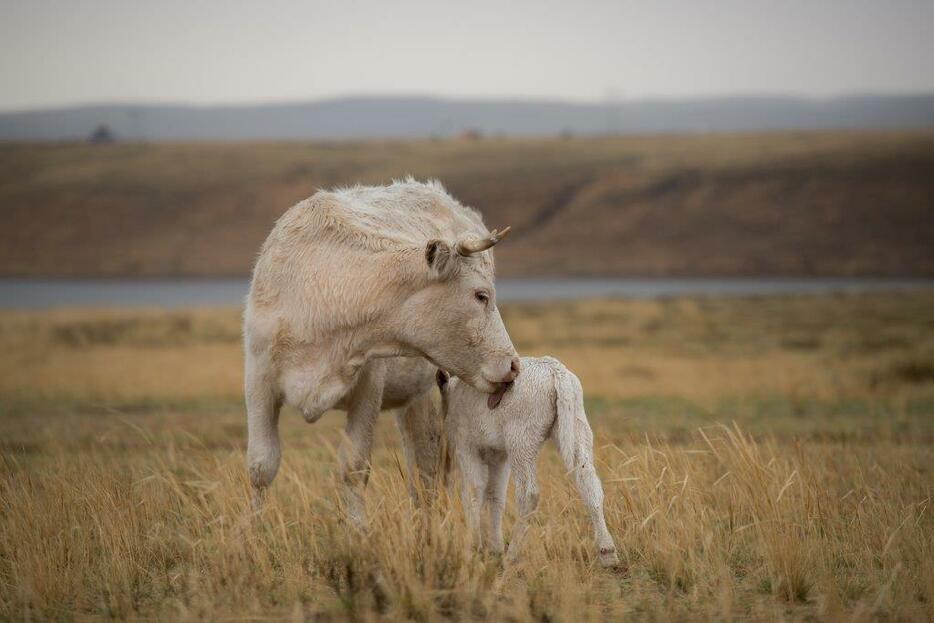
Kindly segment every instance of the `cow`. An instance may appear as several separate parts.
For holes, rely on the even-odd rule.
[[[479,213],[459,203],[436,181],[421,183],[410,178],[387,186],[359,186],[318,192],[287,210],[277,221],[257,257],[244,313],[245,395],[248,425],[247,467],[255,506],[259,506],[280,465],[278,418],[283,403],[296,407],[310,424],[332,407],[347,410],[346,437],[339,450],[339,469],[346,512],[355,524],[365,524],[362,495],[367,478],[374,421],[396,382],[385,358],[420,357],[457,375],[479,391],[499,397],[519,373],[520,362],[496,305],[492,249],[510,230],[488,232]]]
[[[515,479],[515,496],[519,512],[506,555],[507,561],[514,561],[518,556],[531,514],[536,510],[539,496],[536,475],[536,461],[541,448],[549,437],[553,438],[569,474],[573,474],[578,491],[589,513],[597,544],[599,563],[606,567],[617,566],[619,561],[614,542],[607,528],[604,516],[602,486],[594,466],[593,435],[584,410],[582,387],[578,378],[556,359],[522,357],[523,373],[506,393],[498,410],[493,413],[488,397],[439,369],[436,380],[441,390],[444,423],[461,477],[463,505],[471,532],[479,542],[498,554],[503,552],[502,520],[507,486],[511,472]],[[490,511],[486,534],[479,533],[483,509]]]

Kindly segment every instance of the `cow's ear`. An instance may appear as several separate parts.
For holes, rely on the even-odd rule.
[[[443,391],[446,387],[450,378],[448,373],[442,369],[438,369],[436,375],[436,381],[439,388]]]
[[[432,275],[438,278],[443,279],[450,277],[456,269],[457,261],[457,255],[453,247],[445,241],[436,239],[428,242],[425,248],[425,258]]]

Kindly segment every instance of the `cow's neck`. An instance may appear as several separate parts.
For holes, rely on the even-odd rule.
[[[402,356],[424,356],[408,341],[403,339],[408,329],[409,321],[401,311],[407,298],[412,295],[407,291],[412,287],[408,284],[400,283],[396,291],[396,295],[370,315],[365,326],[359,326],[347,331],[345,345],[346,359],[341,372],[349,378],[355,376],[363,365],[374,358],[380,358]]]
[[[394,340],[386,338],[387,339],[368,340],[355,343],[350,348],[342,370],[342,375],[350,379],[356,376],[362,366],[371,360],[377,358],[404,356],[415,356],[420,355],[416,351]]]
[[[407,337],[411,337],[412,325],[411,311],[406,309],[406,304],[411,298],[425,287],[425,275],[418,262],[424,261],[422,250],[414,250],[396,258],[384,271],[378,271],[383,279],[371,300],[379,304],[361,317],[359,325],[345,329],[339,345],[342,362],[335,371],[348,388],[353,385],[362,367],[371,359],[400,356],[426,356]]]

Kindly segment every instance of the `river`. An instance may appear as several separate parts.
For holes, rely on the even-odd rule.
[[[645,299],[649,298],[691,296],[811,295],[815,294],[890,291],[934,288],[934,279],[828,278],[614,278],[610,279],[532,278],[526,279],[498,279],[497,284],[497,299],[502,302],[563,300],[602,297]],[[240,305],[248,290],[249,280],[245,278],[211,278],[200,279],[0,279],[0,308],[15,309],[39,309],[65,307],[160,307],[167,308]]]

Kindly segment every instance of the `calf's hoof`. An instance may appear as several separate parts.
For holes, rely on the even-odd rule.
[[[620,562],[615,548],[601,548],[599,551],[599,557],[598,557],[600,565],[604,568],[619,568]]]

